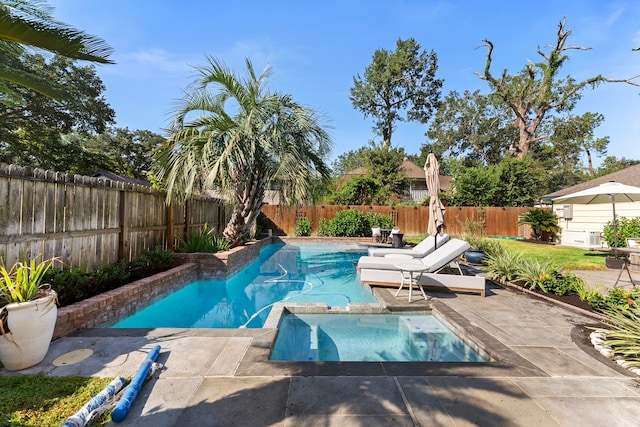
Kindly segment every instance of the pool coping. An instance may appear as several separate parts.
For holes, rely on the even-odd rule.
[[[548,374],[487,333],[482,329],[473,325],[467,318],[439,300],[433,299],[410,305],[398,303],[388,288],[379,289],[375,288],[374,292],[380,301],[393,299],[396,304],[386,305],[382,302],[378,304],[352,304],[348,307],[333,309],[322,303],[299,303],[293,304],[279,303],[274,306],[264,327],[239,329],[227,328],[135,328],[91,328],[78,331],[71,335],[82,337],[137,337],[164,336],[227,338],[250,338],[250,343],[241,353],[227,356],[239,360],[232,377],[270,376],[279,377],[308,376],[373,376],[377,377],[414,376],[448,376],[471,377],[503,376],[520,377],[549,377]],[[490,355],[493,361],[483,362],[427,362],[423,361],[401,362],[375,362],[275,361],[269,360],[278,332],[277,323],[284,310],[301,313],[396,313],[404,311],[435,313],[458,333],[462,332],[465,338],[472,341]]]

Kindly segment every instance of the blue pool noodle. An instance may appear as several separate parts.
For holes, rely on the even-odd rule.
[[[140,389],[148,374],[160,351],[161,345],[155,345],[150,352],[147,357],[141,365],[138,371],[124,391],[123,395],[118,404],[113,410],[111,414],[112,421],[119,422],[125,418],[129,411],[133,402],[137,396]]]

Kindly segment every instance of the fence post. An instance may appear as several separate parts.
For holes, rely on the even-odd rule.
[[[190,215],[189,208],[189,201],[185,198],[184,205],[184,240],[188,239],[189,233],[189,225],[190,227],[189,220]]]
[[[175,250],[175,240],[174,219],[174,215],[173,202],[168,203],[170,204],[165,204],[167,211],[167,249],[171,251]]]
[[[119,190],[119,218],[120,232],[118,244],[118,259],[125,258],[127,250],[128,244],[128,228],[126,214],[126,190]]]

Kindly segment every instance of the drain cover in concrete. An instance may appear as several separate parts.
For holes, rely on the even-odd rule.
[[[64,354],[58,357],[52,362],[54,366],[61,366],[72,365],[80,362],[88,358],[93,354],[93,350],[89,349],[79,349]]]

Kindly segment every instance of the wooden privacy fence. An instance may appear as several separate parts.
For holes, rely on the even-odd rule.
[[[17,261],[40,256],[45,258],[58,257],[64,264],[92,270],[117,261],[123,258],[129,260],[141,254],[144,249],[153,249],[158,246],[171,249],[181,238],[201,229],[205,223],[211,228],[220,229],[227,221],[230,209],[218,199],[192,199],[182,203],[174,203],[168,206],[165,202],[166,194],[148,187],[103,179],[22,167],[0,163],[0,256],[5,265],[9,266]]]
[[[333,219],[337,212],[346,209],[355,209],[365,212],[372,212],[387,215],[391,214],[395,223],[405,235],[419,235],[426,234],[427,224],[429,213],[428,207],[398,206],[339,206],[335,205],[319,206],[293,206],[267,205],[262,208],[262,212],[274,227],[273,233],[282,233],[288,235],[294,235],[296,220],[305,217],[311,221],[313,233],[317,233],[320,219]],[[489,236],[522,237],[529,238],[531,233],[529,226],[517,226],[518,216],[532,208],[522,207],[485,207],[481,208],[473,207],[447,207],[445,212],[446,230],[450,235],[462,234],[465,230],[464,226],[467,221],[479,222],[484,216],[484,233]]]

